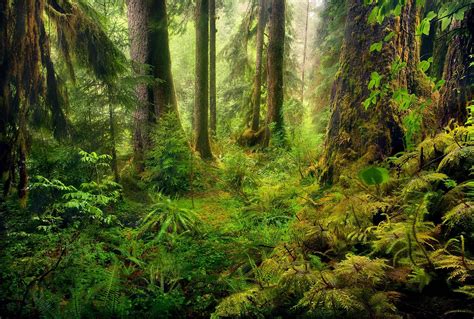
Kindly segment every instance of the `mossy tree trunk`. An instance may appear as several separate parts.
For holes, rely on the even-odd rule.
[[[164,114],[170,112],[178,112],[174,85],[171,68],[171,61],[169,44],[168,23],[166,4],[166,0],[156,0],[154,1],[149,1],[150,5],[149,12],[150,12],[149,31],[150,29],[149,63],[152,69],[153,75],[156,81],[153,86],[153,98],[154,110],[157,121]]]
[[[470,65],[474,51],[474,24],[471,22],[474,21],[474,9],[471,9],[466,12],[462,22],[453,23],[450,32],[454,34],[448,43],[448,47],[445,59],[443,78],[446,81],[440,92],[440,97],[437,109],[437,116],[439,123],[442,127],[446,126],[452,120],[461,125],[465,123],[467,119],[467,111],[466,107],[468,102],[474,99],[474,73],[473,69]]]
[[[147,74],[145,65],[148,61],[149,44],[148,19],[149,14],[146,0],[128,0],[127,5],[128,24],[129,28],[130,46],[130,55],[133,65],[135,75],[143,76]],[[136,93],[138,104],[133,114],[133,139],[134,161],[137,171],[144,171],[144,153],[150,142],[148,137],[148,133],[150,118],[150,99],[147,84],[142,83],[137,85],[136,89]]]
[[[50,60],[44,60],[45,56],[49,56],[49,47],[44,42],[45,38],[43,22],[44,1],[29,0],[15,2],[3,1],[0,5],[0,112],[0,173],[5,197],[9,193],[11,184],[16,179],[16,175],[18,171],[18,194],[22,205],[26,204],[28,185],[28,173],[26,164],[28,145],[28,119],[30,112],[30,107],[37,104],[42,93],[43,75],[41,69],[43,63],[46,68],[47,78],[47,84],[51,85],[52,77],[56,81],[52,64]],[[50,103],[57,91],[48,89],[46,99]]]
[[[210,118],[210,131],[213,136],[216,134],[217,124],[216,103],[217,105],[216,80],[216,35],[217,31],[216,26],[216,0],[209,0],[209,23],[210,27],[209,52],[210,55],[209,78]]]
[[[135,73],[142,76],[146,75],[154,77],[153,85],[139,84],[136,89],[137,98],[139,103],[134,113],[134,131],[133,135],[134,155],[134,160],[138,171],[144,171],[144,154],[151,144],[149,133],[151,123],[158,123],[161,116],[166,113],[173,112],[178,116],[177,103],[171,69],[171,62],[169,42],[167,8],[165,0],[150,1],[146,0],[128,0],[128,20],[130,36],[130,53],[134,66]]]
[[[262,75],[263,48],[264,44],[264,32],[265,32],[267,16],[266,11],[267,6],[266,4],[266,0],[259,0],[258,19],[256,42],[256,66],[254,80],[253,84],[252,105],[252,122],[251,127],[252,131],[257,132],[259,128],[260,124],[260,111],[261,97]]]
[[[201,157],[205,159],[212,159],[212,154],[210,146],[208,122],[209,116],[209,102],[208,98],[209,94],[209,63],[209,49],[209,0],[197,0],[196,3],[195,23],[196,37],[195,75],[195,90],[194,113],[194,141],[195,149],[199,152]]]
[[[430,90],[425,85],[424,79],[417,67],[419,60],[419,41],[415,36],[415,29],[418,23],[418,12],[414,0],[407,0],[399,17],[386,18],[382,24],[368,25],[367,19],[373,7],[365,5],[363,0],[349,0],[344,39],[340,60],[340,67],[332,89],[330,104],[331,112],[325,143],[324,153],[321,160],[321,181],[328,183],[336,181],[341,171],[356,162],[361,166],[376,162],[404,149],[404,132],[401,118],[403,114],[390,99],[391,94],[387,94],[366,110],[362,104],[368,97],[370,93],[368,85],[372,72],[377,72],[388,80],[392,62],[398,59],[408,64],[391,84],[392,88],[404,87],[411,93],[421,96],[427,95]],[[369,52],[371,44],[382,41],[393,30],[394,36],[389,42],[384,44],[381,52]]]
[[[285,133],[284,129],[283,110],[284,89],[283,86],[284,58],[285,36],[285,0],[272,0],[269,30],[269,42],[267,52],[267,72],[268,94],[268,105],[267,110],[266,125],[272,128],[267,130],[267,135],[265,139],[265,144],[269,143],[270,137],[277,138],[282,141],[284,138]]]

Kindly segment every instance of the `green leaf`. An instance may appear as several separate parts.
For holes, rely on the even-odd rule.
[[[388,42],[389,41],[394,37],[395,33],[395,32],[392,31],[386,35],[383,40],[384,42]]]
[[[424,35],[429,35],[430,33],[431,23],[429,21],[425,21],[425,19],[421,25],[422,26],[421,29],[421,33]]]
[[[441,31],[445,31],[450,25],[452,20],[452,17],[450,16],[448,17],[444,17],[446,18],[441,19]]]
[[[400,16],[401,14],[402,7],[399,3],[394,9],[393,11],[393,15],[396,16]]]
[[[361,181],[365,184],[369,186],[372,185],[380,185],[387,182],[389,179],[389,172],[387,169],[380,167],[371,166],[361,170],[359,173],[359,177]]]
[[[419,7],[424,7],[426,2],[426,0],[416,0],[416,6]]]
[[[438,80],[435,85],[435,89],[437,90],[441,89],[441,88],[445,83],[446,81],[442,79],[440,80]]]
[[[375,6],[372,10],[368,18],[368,23],[370,24],[374,24],[377,20],[377,19],[379,12],[379,7],[377,6]]]
[[[465,18],[464,17],[465,13],[468,8],[467,6],[463,8],[456,11],[453,16],[454,20],[461,21]]]
[[[429,60],[424,60],[419,62],[418,67],[421,71],[425,73],[429,68],[431,63],[430,64]]]
[[[378,88],[380,87],[380,84],[382,77],[378,72],[372,72],[371,75],[371,79],[368,85],[368,87],[369,89]]]
[[[437,13],[433,12],[435,11],[431,11],[426,15],[425,20],[432,22],[430,21],[433,20],[436,16],[437,18]]]
[[[377,43],[373,43],[370,47],[370,52],[376,51],[379,52],[382,50],[382,42],[375,42]]]

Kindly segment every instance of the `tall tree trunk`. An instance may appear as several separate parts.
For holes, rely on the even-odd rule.
[[[453,23],[450,32],[457,32],[449,42],[444,67],[443,78],[446,82],[440,92],[440,98],[437,109],[437,115],[439,123],[442,127],[446,126],[452,120],[459,124],[464,124],[467,119],[467,111],[466,107],[468,102],[474,99],[474,72],[472,66],[470,66],[474,52],[474,24],[471,22],[474,21],[474,10],[472,8],[465,13],[464,21]]]
[[[305,74],[306,58],[307,48],[308,28],[309,13],[310,5],[310,0],[307,0],[306,14],[305,29],[304,38],[303,59],[302,65],[301,88],[301,104],[305,103],[304,102],[305,81]]]
[[[372,72],[377,72],[388,79],[392,62],[398,58],[408,64],[400,73],[393,87],[406,87],[409,92],[422,96],[429,94],[429,89],[424,84],[424,79],[417,68],[419,60],[419,40],[415,38],[415,30],[419,19],[414,0],[407,0],[399,17],[386,18],[382,25],[369,25],[366,20],[373,7],[364,4],[364,0],[349,0],[343,47],[341,52],[338,76],[333,85],[331,97],[331,114],[325,142],[325,150],[321,162],[321,181],[330,182],[337,180],[342,170],[355,163],[360,166],[375,162],[404,149],[404,134],[401,122],[402,111],[386,96],[378,100],[375,106],[371,106],[366,110],[362,104],[371,93],[367,87]],[[371,44],[380,41],[392,30],[396,34],[391,40],[383,45],[382,52],[368,52]]]
[[[9,192],[11,183],[15,180],[15,172],[18,171],[19,179],[17,187],[21,206],[26,205],[28,186],[28,174],[26,165],[28,132],[27,126],[30,107],[36,104],[42,92],[41,87],[42,80],[41,61],[43,47],[41,41],[42,37],[44,1],[26,0],[14,2],[4,1],[0,4],[0,93],[0,172],[5,196]],[[48,71],[48,75],[52,74]]]
[[[254,132],[258,131],[260,123],[260,111],[261,97],[262,75],[262,67],[264,39],[264,33],[266,25],[266,6],[266,0],[260,0],[259,2],[258,21],[256,43],[256,67],[254,81],[253,85],[252,108],[252,121],[251,128]]]
[[[283,85],[285,34],[285,0],[272,0],[271,12],[269,30],[269,41],[267,55],[267,64],[268,72],[267,76],[268,90],[268,105],[266,121],[267,126],[274,125],[271,131],[267,130],[267,135],[265,139],[265,144],[269,144],[270,135],[283,141],[284,137],[283,105],[284,94]]]
[[[117,156],[116,147],[116,142],[115,121],[115,117],[113,105],[109,102],[109,126],[110,142],[111,150],[112,162],[111,162],[114,175],[114,179],[117,184],[120,180],[118,168]]]
[[[134,70],[137,75],[151,75],[156,81],[150,86],[139,84],[136,89],[139,104],[134,114],[134,132],[133,136],[134,152],[134,159],[136,167],[139,172],[144,171],[144,154],[151,145],[150,130],[150,123],[158,123],[161,116],[166,113],[173,112],[178,116],[178,109],[171,69],[171,61],[169,43],[167,10],[165,0],[150,1],[146,0],[128,0],[128,18],[130,38],[130,52],[131,58],[134,63]],[[145,64],[151,66],[151,73],[148,74]]]
[[[208,63],[209,17],[209,0],[196,0],[196,49],[195,74],[195,92],[194,115],[194,127],[195,149],[199,152],[201,157],[205,159],[212,159],[212,154],[209,140],[208,119],[208,110],[209,106],[208,93],[209,84],[208,79]]]
[[[148,11],[150,15],[148,27],[150,31],[149,62],[152,68],[154,77],[157,81],[153,86],[153,92],[154,114],[157,120],[164,114],[170,112],[175,112],[177,115],[177,103],[171,69],[171,61],[169,43],[168,26],[168,22],[166,4],[166,0],[156,0],[154,1],[148,1],[150,4]]]
[[[209,82],[210,106],[210,131],[212,135],[216,134],[217,117],[216,110],[217,97],[216,90],[216,32],[217,34],[216,25],[216,0],[209,0],[210,36],[209,42],[210,64]]]
[[[128,0],[128,12],[127,10],[130,40],[130,54],[133,64],[134,73],[139,76],[146,76],[146,69],[145,64],[147,63],[149,48],[148,19],[148,8],[146,0]],[[137,107],[133,115],[133,136],[134,162],[138,172],[144,171],[144,153],[149,144],[148,133],[150,117],[150,97],[146,83],[137,84],[136,91],[138,102]]]

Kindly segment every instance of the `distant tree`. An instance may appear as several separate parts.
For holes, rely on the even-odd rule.
[[[216,0],[209,0],[209,28],[210,32],[209,41],[209,57],[210,55],[209,79],[210,117],[210,131],[212,135],[216,134],[217,117],[216,110],[217,97],[216,90],[216,35],[217,31],[216,26]]]
[[[268,71],[267,75],[268,91],[268,104],[266,121],[266,125],[270,127],[267,131],[265,142],[267,145],[269,143],[270,135],[279,139],[283,139],[285,134],[283,116],[283,105],[284,93],[283,84],[285,37],[285,0],[272,0],[269,30],[269,41],[267,55],[267,67]]]
[[[260,124],[260,111],[261,97],[262,75],[263,45],[264,47],[264,34],[267,21],[267,9],[266,0],[259,0],[258,19],[257,31],[256,46],[256,60],[255,73],[253,85],[252,104],[252,121],[251,128],[254,132],[258,131]]]
[[[199,152],[201,157],[205,159],[211,159],[212,155],[209,138],[209,129],[208,125],[209,115],[209,102],[208,98],[209,94],[209,49],[209,0],[196,0],[196,7],[195,27],[196,31],[196,51],[195,74],[195,92],[194,115],[194,141],[195,149]]]

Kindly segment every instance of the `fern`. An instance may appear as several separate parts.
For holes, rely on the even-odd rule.
[[[402,196],[406,199],[404,200],[409,200],[419,195],[432,190],[437,184],[442,183],[449,179],[449,178],[446,174],[434,172],[427,172],[429,173],[421,174],[420,176],[410,180],[402,190]]]
[[[151,211],[141,222],[141,226],[139,230],[139,237],[148,232],[153,232],[157,233],[157,239],[160,239],[169,234],[178,234],[186,232],[197,232],[200,225],[200,220],[196,214],[191,210],[180,207],[169,198],[164,198],[153,206]]]
[[[454,290],[455,291],[464,294],[470,299],[474,299],[474,285],[464,285],[459,288]]]
[[[462,202],[453,208],[447,213],[442,217],[443,224],[447,226],[449,230],[457,229],[467,231],[473,229],[474,225],[474,202]]]
[[[210,317],[214,319],[221,318],[265,318],[265,314],[264,309],[269,308],[271,302],[275,292],[272,288],[262,289],[255,287],[242,292],[235,293],[223,299],[216,308],[214,313]]]
[[[389,294],[382,291],[377,291],[377,286],[382,283],[385,277],[385,271],[388,267],[385,260],[381,259],[371,259],[364,256],[348,255],[345,260],[338,263],[332,271],[320,271],[318,276],[315,276],[315,283],[299,302],[296,307],[300,307],[305,308],[312,312],[321,312],[322,309],[335,315],[348,314],[356,314],[360,317],[362,312],[367,312],[385,314],[395,310],[395,306],[391,303]]]
[[[345,260],[341,261],[336,267],[334,271],[336,275],[344,281],[345,285],[359,287],[372,287],[380,283],[383,279],[385,275],[385,269],[388,268],[385,259],[370,259],[364,256],[348,255]]]
[[[107,274],[107,278],[99,285],[97,295],[97,302],[98,310],[108,316],[117,317],[124,317],[127,311],[130,306],[126,299],[123,298],[120,292],[121,287],[121,283],[119,275],[120,270],[118,264],[114,264]]]
[[[448,270],[450,273],[447,280],[455,280],[461,283],[463,283],[472,276],[474,269],[474,260],[469,259],[465,255],[465,241],[464,236],[460,235],[460,240],[452,238],[445,247],[436,251],[432,255],[436,268]],[[452,245],[453,246],[452,250],[457,253],[456,255],[451,253],[448,247]]]

